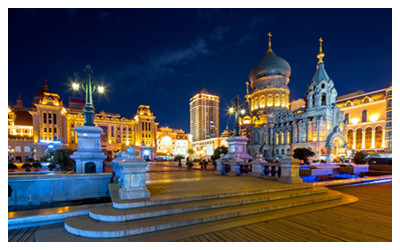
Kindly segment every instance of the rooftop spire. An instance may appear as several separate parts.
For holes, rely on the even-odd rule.
[[[45,85],[44,83],[44,88],[42,88],[46,91],[49,91],[47,83],[47,79],[44,79]]]
[[[249,83],[247,80],[246,85],[246,97],[245,95],[246,99],[246,102],[249,102],[250,95],[249,92]]]
[[[270,31],[267,35],[268,35],[269,39],[269,44],[268,42],[269,47],[267,53],[272,52],[273,52],[271,46],[271,39],[272,35]]]
[[[320,44],[319,54],[317,56],[318,60],[319,58],[318,64],[323,63],[323,60],[322,60],[325,55],[322,50],[322,43],[323,41],[322,36],[319,40]]]

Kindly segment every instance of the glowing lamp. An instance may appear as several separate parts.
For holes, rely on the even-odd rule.
[[[358,118],[352,118],[351,121],[352,124],[354,125],[358,123],[360,119]]]
[[[102,94],[105,92],[105,87],[103,86],[98,86],[98,92]]]
[[[229,113],[232,114],[233,114],[234,110],[234,108],[232,107],[229,108]]]
[[[245,114],[245,110],[243,109],[241,109],[241,114],[244,115]]]
[[[127,140],[125,144],[127,145],[125,146],[129,146],[129,141]]]
[[[373,115],[369,115],[371,116],[369,117],[371,122],[374,122],[378,120],[379,116],[378,114],[371,114]]]
[[[79,84],[75,82],[71,84],[73,85],[72,86],[73,90],[77,91],[78,89],[79,91]]]

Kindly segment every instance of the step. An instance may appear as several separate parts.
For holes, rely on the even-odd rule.
[[[63,223],[42,226],[35,232],[35,240],[39,242],[160,242],[173,241],[182,238],[228,229],[260,222],[267,221],[288,216],[296,215],[346,205],[357,202],[359,198],[345,194],[341,194],[344,196],[340,199],[334,200],[283,209],[250,215],[232,218],[224,220],[192,225],[184,227],[180,227],[167,230],[159,231],[143,234],[131,236],[115,238],[87,238],[74,235],[67,232],[64,227]]]
[[[171,215],[148,219],[139,220],[124,222],[103,222],[94,220],[87,216],[80,216],[67,218],[64,225],[65,229],[70,233],[79,236],[93,238],[108,238],[123,237],[164,230],[203,223],[221,220],[243,216],[292,207],[339,199],[343,196],[341,193],[336,191],[328,190],[327,193],[292,198],[288,199],[262,202],[251,204],[205,210],[188,213]]]
[[[162,205],[185,202],[205,200],[238,196],[242,196],[256,194],[263,192],[277,192],[295,190],[311,188],[313,185],[308,183],[304,183],[271,187],[266,186],[265,188],[254,189],[244,190],[238,192],[226,193],[227,192],[219,193],[214,193],[219,191],[218,190],[211,194],[199,195],[194,195],[188,192],[175,193],[168,193],[166,192],[161,195],[160,194],[155,197],[152,196],[150,199],[131,199],[123,200],[119,198],[118,190],[120,188],[118,184],[113,183],[109,185],[110,194],[114,208],[120,209],[124,209],[140,207],[144,207]]]
[[[144,207],[125,209],[116,209],[111,206],[97,207],[89,210],[89,216],[93,219],[105,222],[118,222],[134,220],[169,215],[188,212],[198,211],[223,207],[242,205],[259,202],[269,201],[296,197],[317,194],[326,193],[328,188],[322,187],[313,187],[311,188],[294,190],[290,191],[270,192],[265,192],[243,196],[237,196],[224,198],[212,199],[196,201],[163,205]]]

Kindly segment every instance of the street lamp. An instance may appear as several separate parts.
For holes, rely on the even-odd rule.
[[[85,106],[83,110],[84,111],[84,115],[85,121],[84,126],[94,126],[94,111],[92,97],[92,93],[97,89],[100,94],[103,94],[105,91],[105,87],[100,85],[95,85],[92,81],[91,77],[93,73],[93,72],[90,65],[86,65],[84,72],[85,72],[86,78],[85,76],[85,81],[83,83],[73,82],[72,85],[73,90],[75,91],[79,90],[80,87],[84,90],[85,94]]]
[[[240,136],[239,133],[240,128],[239,127],[239,99],[240,101],[238,94],[235,99],[235,106],[229,108],[229,113],[231,114],[235,114],[235,119],[234,134],[235,132],[234,136]],[[246,110],[242,109],[240,110],[241,114],[244,114]]]

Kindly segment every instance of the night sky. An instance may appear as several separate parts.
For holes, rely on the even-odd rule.
[[[44,79],[47,79],[50,91],[58,93],[67,106],[69,96],[84,97],[83,92],[74,94],[69,86],[75,72],[84,77],[83,69],[87,63],[93,67],[95,81],[105,83],[107,92],[105,96],[94,95],[96,113],[102,110],[112,113],[118,113],[125,117],[133,117],[139,105],[150,105],[160,125],[183,129],[189,134],[189,99],[204,87],[211,93],[220,96],[221,122],[221,133],[229,120],[229,128],[233,128],[233,119],[226,115],[228,106],[238,93],[244,101],[245,85],[252,67],[266,53],[268,46],[267,32],[272,32],[272,48],[275,53],[289,62],[292,69],[289,86],[291,101],[303,97],[315,71],[320,36],[324,41],[323,47],[325,67],[329,76],[333,79],[339,96],[358,90],[371,91],[389,86],[392,80],[392,9],[9,9],[8,38],[8,104],[15,105],[19,91],[26,107],[32,103],[34,94],[43,87]]]

